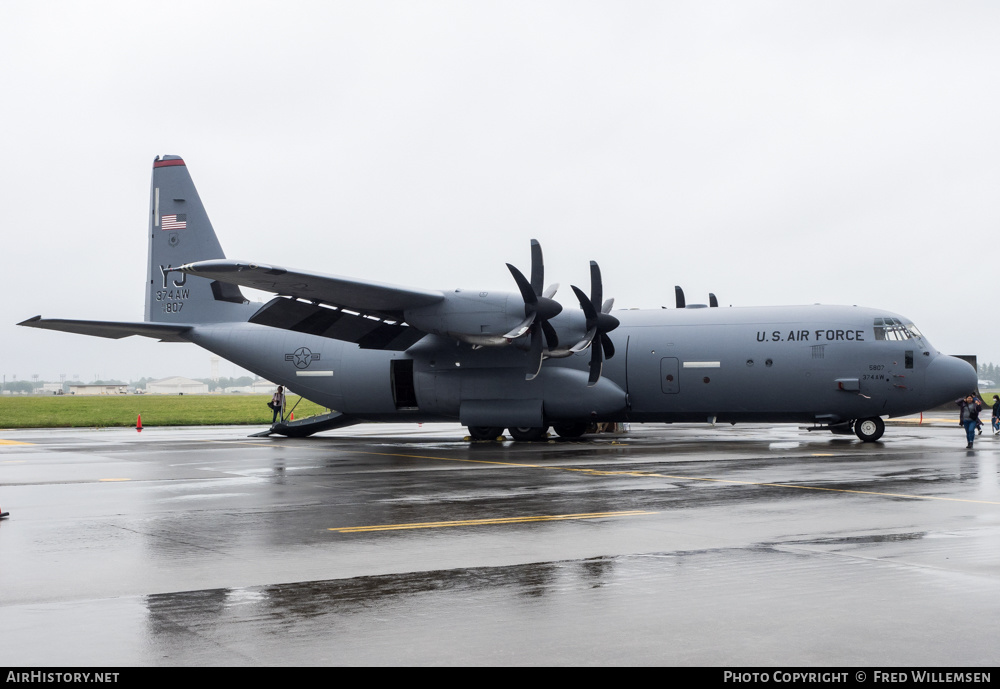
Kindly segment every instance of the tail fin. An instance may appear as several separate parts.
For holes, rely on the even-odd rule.
[[[239,287],[173,271],[173,267],[196,261],[226,258],[185,164],[179,156],[168,155],[154,160],[152,176],[149,233],[149,257],[144,319],[148,322],[187,323],[245,321],[255,310],[244,297]]]

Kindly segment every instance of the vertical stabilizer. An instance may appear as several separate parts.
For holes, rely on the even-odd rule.
[[[197,323],[245,321],[253,311],[238,287],[174,271],[173,267],[196,261],[226,258],[186,166],[179,156],[168,155],[154,160],[152,177],[149,228],[149,258],[145,307],[145,320],[150,322]]]

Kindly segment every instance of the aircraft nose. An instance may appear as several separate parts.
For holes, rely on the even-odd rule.
[[[966,395],[976,390],[978,382],[977,372],[970,364],[958,358],[945,355],[939,355],[928,366],[926,377],[927,388],[932,406],[940,405]]]

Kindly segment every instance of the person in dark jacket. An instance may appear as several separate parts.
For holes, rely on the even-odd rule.
[[[273,410],[272,419],[272,425],[274,425],[279,418],[283,418],[284,396],[283,386],[279,385],[273,396],[271,402],[267,404]]]
[[[960,424],[966,429],[968,443],[966,449],[972,449],[975,437],[979,411],[983,403],[972,394],[968,394],[964,399],[960,399],[955,403],[959,406],[960,412]]]
[[[1000,396],[996,395],[993,396],[994,402],[992,409],[992,424],[993,434],[996,435],[1000,434]]]

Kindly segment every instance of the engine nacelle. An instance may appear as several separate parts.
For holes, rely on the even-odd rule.
[[[404,312],[405,322],[422,331],[451,338],[474,345],[485,346],[502,346],[510,343],[510,339],[504,337],[525,320],[525,303],[520,294],[456,289],[454,292],[446,293],[443,301],[433,305],[409,309]]]

